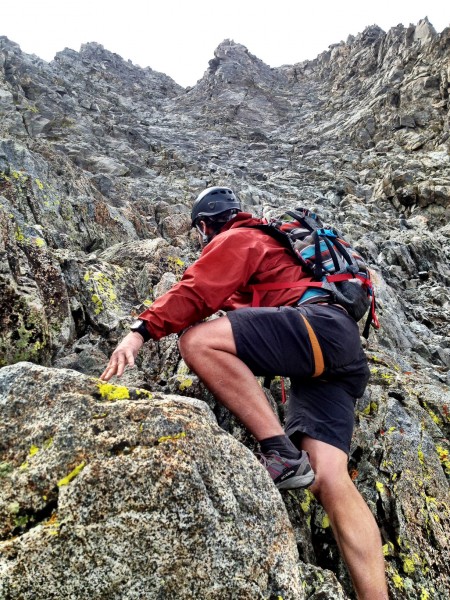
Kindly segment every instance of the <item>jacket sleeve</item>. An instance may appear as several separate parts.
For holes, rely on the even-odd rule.
[[[138,317],[147,321],[147,326],[153,339],[157,340],[171,333],[177,333],[183,329],[209,316],[219,310],[233,293],[240,288],[244,287],[263,259],[263,253],[257,236],[248,235],[249,230],[237,229],[218,236],[206,246],[198,260],[186,270],[181,280]]]

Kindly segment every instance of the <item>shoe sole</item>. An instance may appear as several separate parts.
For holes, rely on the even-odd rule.
[[[315,480],[315,476],[313,470],[307,474],[295,476],[283,481],[276,484],[277,489],[281,490],[292,489],[296,489],[309,487]]]

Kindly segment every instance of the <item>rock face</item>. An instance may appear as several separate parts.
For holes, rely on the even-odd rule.
[[[0,596],[4,598],[161,598],[303,598],[297,563],[297,549],[284,505],[268,474],[247,449],[219,427],[204,402],[172,396],[162,396],[97,382],[73,371],[48,369],[23,362],[0,371],[2,462],[1,536],[11,540],[2,544]]]
[[[20,410],[1,424],[0,461],[2,465],[0,502],[19,509],[7,517],[1,544],[0,575],[6,599],[32,579],[48,586],[49,572],[37,556],[44,551],[52,555],[54,573],[73,573],[72,586],[81,585],[102,533],[107,532],[105,549],[119,543],[130,526],[129,506],[145,515],[115,560],[96,563],[97,574],[113,598],[127,579],[132,599],[147,585],[181,599],[188,588],[173,592],[174,572],[187,573],[185,546],[197,561],[193,540],[201,538],[214,562],[198,585],[225,598],[220,572],[227,559],[224,538],[246,555],[227,597],[265,597],[278,592],[283,598],[322,597],[353,596],[323,511],[307,491],[283,495],[301,559],[297,566],[303,586],[289,591],[283,580],[274,579],[277,542],[253,578],[253,537],[244,548],[239,522],[248,518],[229,510],[232,538],[215,528],[204,514],[190,513],[194,525],[175,542],[180,563],[173,571],[163,551],[157,560],[153,537],[145,541],[156,575],[141,572],[143,557],[136,550],[146,531],[157,527],[143,499],[153,493],[136,464],[147,465],[156,482],[169,476],[154,462],[181,445],[180,468],[183,473],[195,473],[195,481],[218,477],[215,452],[250,461],[248,452],[219,435],[199,450],[203,459],[193,459],[185,438],[158,444],[119,434],[121,429],[103,430],[106,417],[98,418],[97,434],[92,433],[92,406],[99,401],[94,382],[81,376],[99,376],[111,351],[137,313],[172,285],[197,255],[195,240],[190,234],[190,205],[196,194],[207,185],[232,185],[248,210],[259,215],[280,212],[280,207],[306,205],[343,230],[373,268],[382,330],[372,333],[366,347],[373,380],[357,407],[355,432],[349,464],[354,479],[381,526],[391,598],[448,598],[450,594],[449,553],[449,382],[450,232],[449,77],[450,28],[438,34],[426,18],[415,26],[397,26],[386,33],[376,26],[329,48],[314,60],[271,69],[241,45],[226,39],[217,49],[204,76],[193,88],[183,89],[165,75],[133,65],[95,43],[60,52],[50,64],[26,54],[4,36],[0,38],[0,362],[5,398],[2,411]],[[221,427],[253,450],[255,442],[214,400],[180,360],[174,335],[142,350],[136,369],[127,372],[120,384],[149,391],[154,399],[133,398],[109,405],[128,433],[127,414],[141,414],[157,431],[166,401],[182,431],[186,412],[195,411],[206,430],[217,432],[200,400],[208,403]],[[19,372],[28,382],[37,377],[42,389],[41,403],[68,407],[77,416],[70,449],[47,449],[42,445],[58,430],[58,408],[46,424],[31,393],[20,384]],[[262,523],[274,510],[284,524],[278,496],[264,480],[264,499],[251,499]],[[89,503],[100,480],[108,500],[101,517]],[[184,515],[181,478],[167,493]],[[69,485],[55,489],[55,483],[85,461],[85,466]],[[228,487],[216,483],[212,495],[225,504]],[[63,382],[78,391],[69,403],[62,390]],[[174,513],[168,526],[172,536],[182,522]],[[273,382],[271,392],[281,416],[278,384]],[[77,540],[78,563],[71,564],[68,557]],[[58,599],[69,595],[61,574]],[[253,486],[253,470],[244,469],[247,486]],[[25,554],[29,552],[35,567],[25,570]],[[119,447],[99,441],[117,436]],[[121,480],[137,490],[133,500]],[[33,434],[41,430],[51,432],[36,441]],[[290,546],[288,564],[295,564],[295,552]],[[70,526],[52,526],[64,516]],[[32,446],[40,450],[25,460]],[[30,461],[30,472],[19,467]],[[87,430],[90,442],[80,442]]]

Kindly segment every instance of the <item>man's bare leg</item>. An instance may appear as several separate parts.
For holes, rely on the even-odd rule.
[[[315,483],[309,488],[322,505],[328,516],[341,554],[347,565],[359,600],[387,600],[388,596],[382,547],[379,530],[372,513],[350,478],[347,466],[347,456],[342,450],[306,436],[301,441],[302,448],[309,453],[312,466],[316,474]]]
[[[219,402],[231,411],[254,436],[258,441],[275,436],[285,435],[283,428],[271,407],[261,387],[251,371],[236,355],[236,348],[230,322],[227,316],[207,322],[202,323],[187,330],[180,339],[179,344],[181,354],[187,365],[196,373]]]
[[[310,453],[312,466],[316,472],[316,482],[310,489],[318,497],[329,517],[338,545],[347,564],[357,593],[360,600],[384,600],[388,598],[384,572],[384,563],[379,532],[373,516],[348,475],[346,454],[333,446],[305,437],[302,443],[302,448]],[[236,349],[230,321],[225,317],[195,326],[184,333],[180,340],[180,351],[186,363],[202,380],[215,397],[235,415],[259,441],[273,436],[284,435],[284,431],[268,402],[266,397],[250,369],[236,356]]]

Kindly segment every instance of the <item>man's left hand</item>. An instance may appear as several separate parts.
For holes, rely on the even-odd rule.
[[[135,363],[135,359],[140,349],[144,343],[142,336],[136,332],[130,332],[119,344],[112,354],[108,366],[99,378],[105,381],[109,381],[114,375],[121,376],[125,370],[126,366],[133,367]]]

